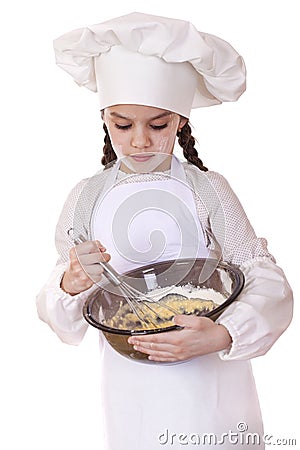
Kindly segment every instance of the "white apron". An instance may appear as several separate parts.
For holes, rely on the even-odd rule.
[[[217,354],[202,356],[180,364],[171,365],[145,364],[130,360],[114,351],[100,332],[100,344],[102,364],[101,391],[105,422],[105,450],[146,450],[194,448],[210,448],[218,447],[224,450],[242,448],[242,441],[248,439],[247,433],[263,434],[260,411],[250,361],[222,361]],[[91,224],[92,238],[100,240],[111,256],[111,265],[121,273],[154,262],[182,257],[206,257],[208,253],[192,194],[186,183],[184,170],[180,162],[173,155],[170,176],[161,181],[132,182],[127,184],[115,185],[120,163],[115,164],[105,186],[104,193],[95,208]],[[251,448],[263,449],[263,445],[247,445]]]

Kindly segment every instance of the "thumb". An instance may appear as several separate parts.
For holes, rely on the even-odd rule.
[[[199,317],[198,317],[194,315],[186,315],[182,314],[184,315],[179,315],[175,316],[173,320],[175,324],[181,326],[185,328],[189,328],[194,329],[199,327]]]
[[[98,248],[101,252],[105,252],[106,250],[106,248],[99,242],[101,241],[96,240],[96,243]]]

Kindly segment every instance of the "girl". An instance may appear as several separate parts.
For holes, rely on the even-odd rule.
[[[178,315],[174,320],[184,330],[129,338],[130,344],[159,364],[148,365],[128,360],[114,351],[100,333],[102,403],[105,410],[105,448],[112,450],[178,448],[200,445],[204,448],[221,445],[225,450],[249,445],[238,433],[247,430],[252,440],[252,448],[264,448],[261,416],[249,359],[266,353],[290,323],[292,310],[292,293],[285,276],[268,251],[265,239],[257,238],[237,198],[224,178],[215,172],[208,171],[198,156],[188,121],[191,108],[209,106],[238,99],[245,89],[245,67],[242,59],[229,44],[214,36],[199,32],[188,22],[134,13],[98,25],[70,32],[54,41],[57,63],[74,77],[76,82],[98,92],[105,133],[104,155],[102,161],[105,169],[89,179],[81,181],[71,192],[65,204],[57,227],[56,242],[60,258],[48,282],[37,297],[38,314],[64,342],[77,345],[83,339],[87,326],[82,316],[82,305],[96,289],[102,275],[98,261],[111,261],[112,266],[120,273],[154,262],[185,257],[217,257],[239,266],[245,277],[245,286],[238,299],[220,317],[216,323],[207,318]],[[68,233],[70,229],[85,236],[87,241],[75,247]],[[176,136],[187,162],[181,162],[173,154]],[[241,440],[231,439],[234,432]],[[147,207],[150,198],[155,207]]]

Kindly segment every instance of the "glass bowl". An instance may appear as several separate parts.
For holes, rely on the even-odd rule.
[[[210,298],[211,294],[214,302],[213,308],[209,311],[205,309],[197,314],[215,321],[220,315],[238,296],[243,288],[244,282],[243,273],[235,266],[212,259],[182,259],[174,261],[166,261],[138,268],[122,275],[122,280],[144,294],[153,293],[155,289],[171,287],[166,290],[172,294],[172,287],[186,287],[193,288],[193,298],[197,287],[198,291],[200,299],[201,293],[205,293],[204,298]],[[123,304],[128,305],[121,290],[106,280],[85,303],[83,309],[83,316],[89,324],[101,330],[109,344],[120,354],[130,359],[151,364],[157,364],[157,362],[149,361],[147,355],[135,350],[128,342],[129,335],[145,335],[159,333],[180,329],[177,325],[159,325],[150,329],[124,329],[124,324],[120,328],[111,320],[116,318]],[[193,299],[186,299],[187,302]]]

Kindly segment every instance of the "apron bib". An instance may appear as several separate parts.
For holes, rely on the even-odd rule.
[[[221,439],[222,432],[237,432],[237,424],[244,420],[251,431],[262,432],[260,413],[250,362],[244,361],[222,361],[217,354],[206,355],[177,365],[150,365],[132,361],[120,355],[111,347],[100,332],[100,343],[102,363],[101,385],[105,424],[105,450],[156,450],[164,448],[176,450],[195,447],[196,437],[202,433],[215,433]],[[203,231],[197,215],[193,194],[186,182],[185,173],[180,161],[172,156],[171,175],[166,175],[164,180],[135,182],[136,174],[128,176],[128,184],[116,183],[120,162],[116,163],[108,178],[102,195],[95,206],[90,224],[92,239],[98,239],[106,248],[111,257],[111,264],[120,274],[147,264],[183,257],[204,258],[208,256]],[[223,442],[222,449],[236,449],[236,445]],[[190,445],[183,444],[181,433],[187,434],[186,441],[190,440]],[[213,449],[211,444],[200,448]],[[251,448],[264,448],[255,445]]]
[[[129,182],[125,184],[115,183],[121,161],[117,162],[107,180],[101,197],[98,201],[94,210],[91,221],[91,230],[92,238],[101,241],[111,256],[111,265],[120,273],[131,270],[149,264],[166,260],[185,258],[206,258],[208,254],[201,225],[198,218],[192,191],[187,184],[184,170],[177,158],[173,157],[171,167],[171,175],[165,175],[165,180],[138,182],[133,181],[141,174],[128,175]]]

